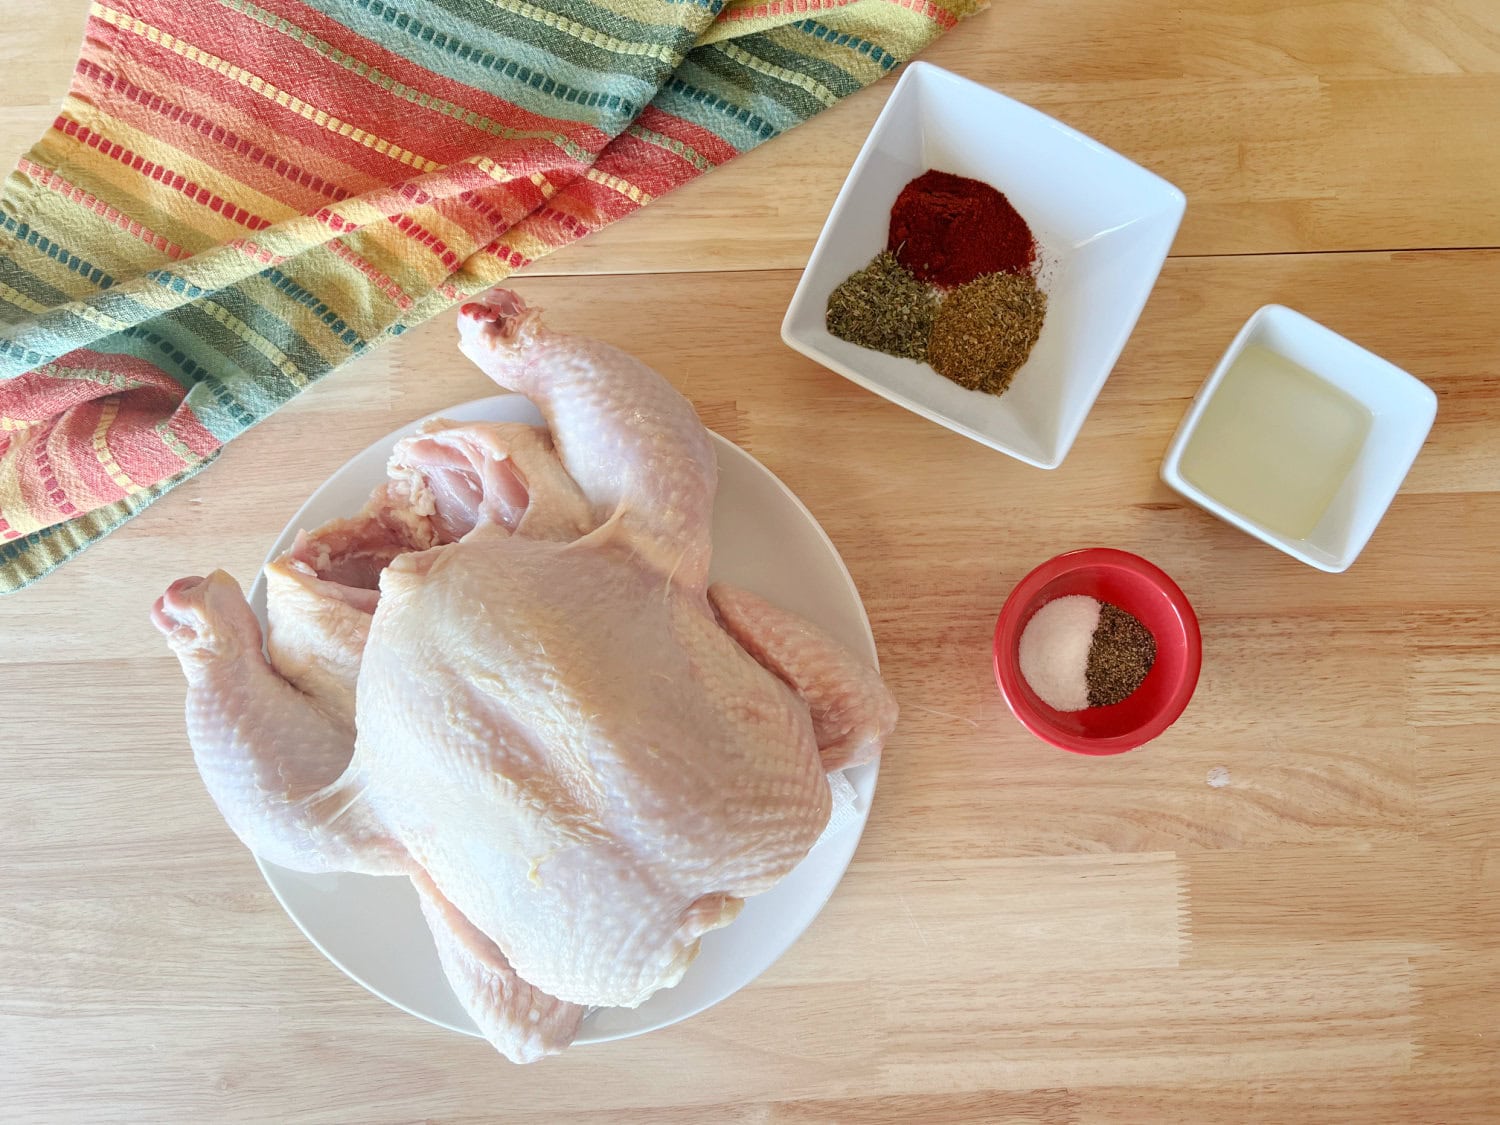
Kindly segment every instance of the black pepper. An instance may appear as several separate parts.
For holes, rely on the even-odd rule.
[[[1088,687],[1088,705],[1092,707],[1112,705],[1123,701],[1138,689],[1153,666],[1156,655],[1156,643],[1151,633],[1135,616],[1109,603],[1101,603],[1099,620],[1089,650],[1085,675]]]

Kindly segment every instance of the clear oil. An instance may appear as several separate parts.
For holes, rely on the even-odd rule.
[[[1350,395],[1291,361],[1254,344],[1241,352],[1211,397],[1181,458],[1180,471],[1184,478],[1218,502],[1272,532],[1288,538],[1303,539],[1313,532],[1352,469],[1368,434],[1372,418],[1369,410]]]

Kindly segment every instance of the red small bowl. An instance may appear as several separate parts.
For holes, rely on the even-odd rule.
[[[1162,570],[1138,556],[1116,549],[1092,548],[1062,554],[1038,566],[1017,584],[999,613],[994,636],[994,665],[996,678],[1006,702],[1019,721],[1035,736],[1061,749],[1085,755],[1114,755],[1139,747],[1160,735],[1182,714],[1195,689],[1201,666],[1201,637],[1197,617],[1181,589]],[[1046,603],[1068,595],[1085,595],[1113,604],[1138,618],[1156,639],[1157,657],[1145,680],[1131,696],[1118,704],[1062,713],[1045,704],[1024,680],[1019,661],[1019,640],[1029,619]]]

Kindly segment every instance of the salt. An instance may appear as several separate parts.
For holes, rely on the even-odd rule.
[[[1050,601],[1034,614],[1026,624],[1019,642],[1019,655],[1022,674],[1030,687],[1049,706],[1058,711],[1084,710],[1089,704],[1089,689],[1086,674],[1089,653],[1101,613],[1101,602],[1085,595],[1070,595]]]

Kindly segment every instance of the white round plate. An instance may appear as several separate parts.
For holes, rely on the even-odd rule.
[[[749,454],[714,434],[720,480],[714,514],[712,580],[729,580],[813,621],[872,664],[877,663],[873,637],[854,583],[831,541],[793,493]],[[409,880],[351,874],[307,875],[257,861],[271,889],[298,927],[325,956],[361,985],[391,1004],[444,1028],[476,1036],[478,1031],[450,990]],[[677,987],[662,990],[635,1009],[602,1008],[587,1015],[575,1043],[597,1043],[638,1035],[678,1022],[725,999],[757,978],[806,930],[833,892],[855,852],[874,792],[878,762],[845,772],[859,796],[854,824],[818,844],[802,863],[771,891],[750,899],[733,925],[704,936],[700,954]],[[269,551],[268,562],[290,547],[297,531],[356,513],[385,476],[385,466],[395,441],[418,430],[419,420],[377,442],[342,466],[301,508]],[[502,395],[460,405],[434,415],[461,421],[509,421],[541,424],[540,414],[522,395]],[[263,573],[251,588],[251,604],[264,625],[265,592]]]

